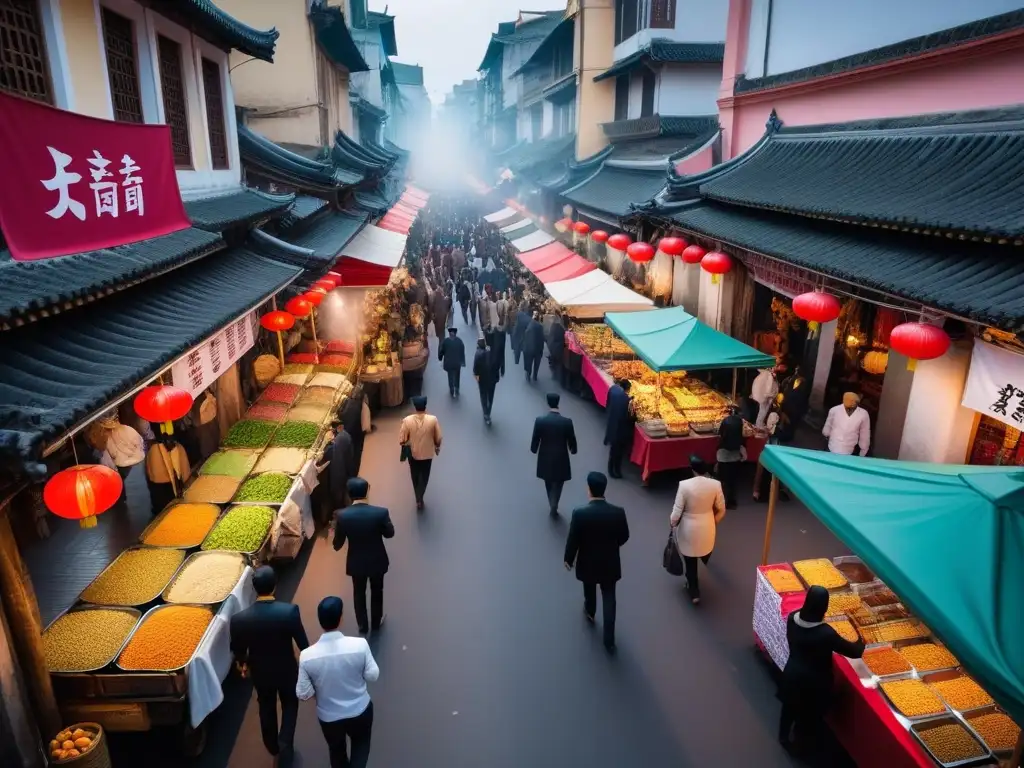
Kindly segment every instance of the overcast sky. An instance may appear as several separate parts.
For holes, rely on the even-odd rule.
[[[467,78],[473,78],[486,50],[490,34],[495,31],[499,22],[515,20],[524,1],[526,10],[548,10],[564,8],[564,0],[548,0],[544,3],[533,0],[388,0],[369,0],[370,10],[385,11],[395,16],[398,55],[394,60],[424,66],[425,84],[433,103],[439,104],[453,85]]]

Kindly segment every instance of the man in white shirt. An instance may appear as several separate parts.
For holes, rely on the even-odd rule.
[[[331,768],[365,768],[369,757],[373,716],[373,706],[365,684],[378,680],[379,670],[365,638],[345,636],[339,629],[343,613],[343,601],[339,596],[323,598],[318,607],[318,618],[324,632],[316,643],[301,651],[296,694],[301,701],[316,697],[318,719],[329,748]],[[347,747],[346,738],[351,742],[351,751]]]
[[[859,455],[865,456],[870,446],[870,420],[868,412],[859,406],[860,396],[852,392],[848,392],[843,395],[843,403],[832,408],[829,412],[822,433],[828,441],[828,451],[837,454],[852,455],[859,446]]]

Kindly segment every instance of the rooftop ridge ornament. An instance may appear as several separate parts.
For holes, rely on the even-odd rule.
[[[766,132],[770,134],[774,134],[781,130],[784,126],[783,122],[779,117],[776,110],[773,108],[766,122]]]

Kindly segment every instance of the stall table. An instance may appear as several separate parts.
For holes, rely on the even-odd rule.
[[[717,452],[720,441],[718,434],[693,434],[681,437],[651,438],[640,427],[636,426],[630,461],[641,467],[643,483],[647,483],[652,473],[689,467],[691,455],[696,455],[712,466],[717,460]],[[754,435],[746,438],[745,443],[748,462],[757,463],[767,438]]]

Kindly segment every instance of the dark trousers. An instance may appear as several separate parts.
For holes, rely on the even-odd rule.
[[[557,511],[559,502],[561,497],[564,484],[564,481],[545,480],[545,487],[549,502],[549,506],[552,513]]]
[[[779,731],[779,741],[787,746],[799,742],[802,751],[813,752],[820,748],[824,740],[824,734],[826,727],[824,720],[824,713],[819,710],[806,707],[797,707],[790,703],[783,703],[780,716]]]
[[[354,611],[359,629],[364,632],[370,627],[375,629],[379,626],[383,616],[383,574],[374,576],[352,576]],[[373,624],[368,623],[367,618],[366,591],[368,584],[370,589],[370,616]]]
[[[609,447],[608,474],[613,477],[621,477],[621,471],[622,463],[628,444],[628,440],[620,439],[611,441]]]
[[[514,364],[519,365],[522,352],[522,347],[521,342],[517,345],[514,341],[512,345]]]
[[[683,556],[688,593],[693,598],[700,598],[698,568],[698,559],[707,565],[712,554],[709,554],[702,557]]]
[[[616,582],[605,582],[600,584],[602,599],[602,615],[603,641],[606,646],[614,646],[614,634],[616,614]],[[596,612],[596,591],[599,584],[592,582],[583,582],[584,600],[584,608],[587,615],[593,618]]]
[[[481,381],[479,384],[480,398],[483,411],[485,417],[489,417],[491,413],[496,387],[495,383]]]
[[[459,300],[459,304],[461,311],[463,317],[464,323],[468,324],[469,321],[467,312],[468,306],[465,302]]]
[[[504,376],[506,371],[505,353],[506,339],[506,335],[504,331],[495,331],[492,338],[493,345],[492,352],[497,361],[497,368],[501,376]]]
[[[174,491],[171,483],[155,483],[147,479],[151,502],[151,511],[154,516],[161,512],[175,497]]]
[[[450,393],[454,394],[458,392],[460,388],[461,368],[457,368],[454,370],[448,370],[446,371]]]
[[[422,502],[429,480],[432,463],[432,459],[420,460],[414,459],[410,457],[408,460],[415,498],[417,502]]]
[[[477,301],[470,300],[469,308],[471,320],[475,325],[478,306]]]
[[[563,385],[565,382],[565,373],[560,354],[558,358],[552,357],[551,360],[551,368],[553,380]]]
[[[366,768],[370,750],[373,719],[373,706],[372,701],[363,713],[353,718],[347,718],[330,722],[320,721],[321,728],[328,745],[331,768]],[[351,752],[346,741],[351,742]]]
[[[739,472],[742,463],[737,461],[735,462],[718,462],[718,478],[722,484],[725,501],[728,508],[734,508],[737,504],[736,486]]]
[[[532,377],[533,381],[537,379],[541,361],[541,355],[524,352],[524,365],[526,373],[526,376],[528,380]]]
[[[298,710],[298,701],[295,690],[297,678],[297,670],[295,677],[285,680],[278,684],[266,683],[254,684],[258,702],[258,709],[262,739],[267,751],[272,755],[290,756],[294,741]],[[280,732],[278,728],[278,700],[280,700],[281,710]]]

